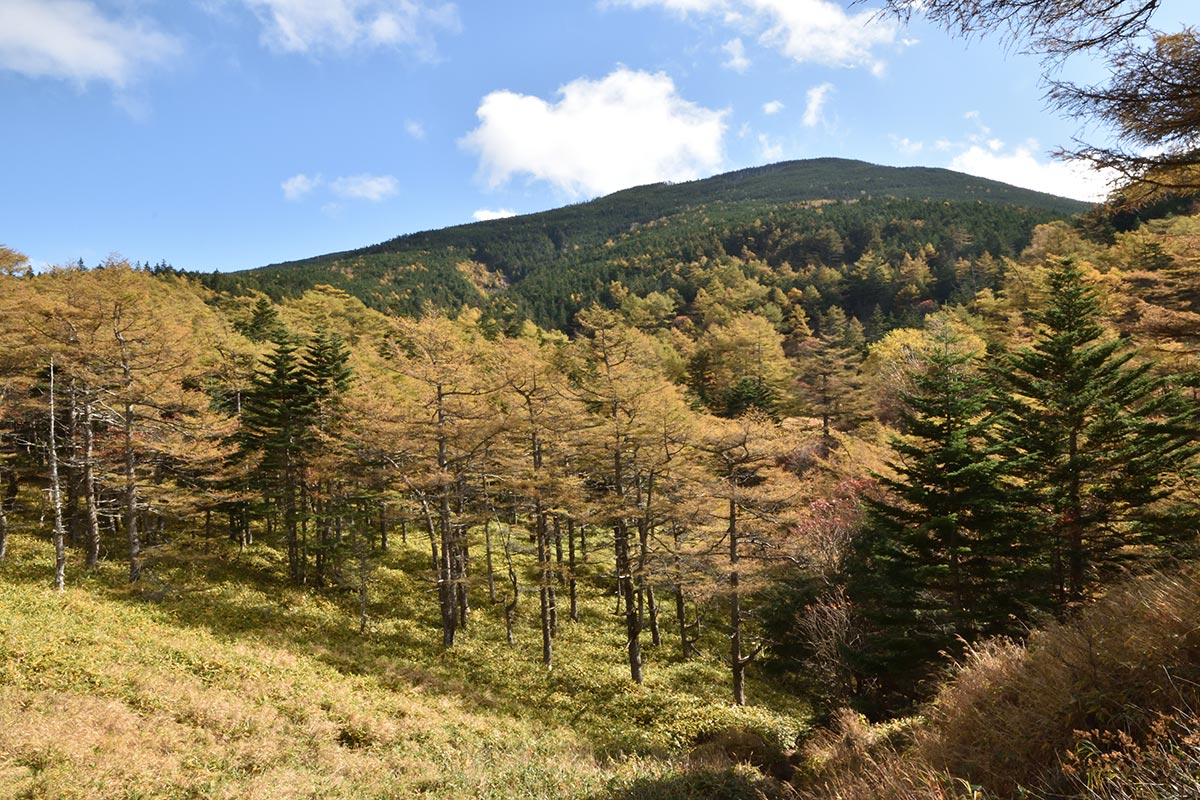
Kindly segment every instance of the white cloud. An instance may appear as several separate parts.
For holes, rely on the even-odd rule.
[[[958,171],[1056,195],[1091,201],[1101,200],[1107,193],[1110,177],[1077,163],[1057,161],[1040,161],[1036,155],[1036,145],[1031,143],[1005,152],[1000,152],[973,144],[952,159],[948,168]]]
[[[777,114],[785,108],[784,104],[780,101],[774,100],[766,103],[765,102],[762,108],[764,114],[769,115],[773,115]]]
[[[412,120],[405,121],[405,131],[410,137],[416,140],[424,140],[426,136],[426,132],[423,124],[418,121]]]
[[[398,190],[398,182],[393,176],[389,175],[378,176],[365,174],[350,176],[342,176],[331,182],[330,187],[334,194],[345,199],[359,199],[378,202],[388,198],[396,194]]]
[[[107,82],[118,88],[124,88],[134,81],[146,67],[166,63],[181,54],[183,49],[181,42],[145,20],[113,18],[102,13],[92,0],[1,0],[0,5],[0,70],[10,70],[29,77],[64,79],[83,84],[93,81]]]
[[[877,47],[894,43],[896,36],[896,23],[870,9],[851,16],[838,4],[824,0],[744,0],[761,17],[769,20],[769,26],[759,39],[764,44],[775,47],[795,61],[841,67],[867,66],[878,72],[883,62],[873,54]]]
[[[516,216],[518,213],[510,209],[498,209],[494,210],[486,209],[479,209],[472,214],[474,221],[488,221],[502,219]]]
[[[830,83],[823,83],[808,90],[806,94],[806,107],[802,122],[807,127],[814,127],[824,121],[824,108],[830,93],[835,87]]]
[[[729,57],[723,64],[723,66],[736,72],[743,73],[748,70],[751,64],[750,60],[747,58],[744,44],[740,38],[736,38],[724,44],[722,49]]]
[[[772,141],[767,134],[760,133],[757,137],[759,145],[759,152],[761,159],[765,162],[774,162],[782,160],[784,151],[782,144]]]
[[[726,5],[725,0],[602,0],[601,6],[626,6],[634,8],[643,8],[653,6],[659,6],[673,12],[682,14],[693,13],[705,13],[723,9]]]
[[[311,176],[301,173],[291,177],[281,183],[281,188],[287,201],[298,201],[310,193],[321,184],[320,176]]]
[[[367,47],[410,47],[420,58],[432,58],[436,50],[434,36],[437,31],[459,31],[460,24],[456,6],[452,3],[422,0],[240,0],[259,16],[264,28],[261,41],[273,50],[292,53],[341,52]]]
[[[600,80],[579,79],[559,88],[556,102],[508,91],[497,91],[485,96],[476,112],[481,124],[460,140],[460,145],[479,154],[481,172],[492,187],[500,186],[519,173],[551,184],[571,196],[598,195],[641,184],[692,179],[713,173],[722,165],[726,112],[709,110],[679,96],[671,77],[621,68]]]
[[[377,175],[363,174],[348,176],[341,176],[327,182],[319,175],[311,176],[304,173],[299,173],[283,181],[280,185],[286,200],[295,202],[304,199],[319,189],[325,189],[334,196],[343,200],[364,200],[372,202],[379,202],[395,195],[399,188],[397,179],[390,175]],[[335,202],[327,202],[323,209],[327,212],[340,210],[340,205]]]
[[[876,54],[877,48],[897,44],[897,22],[870,9],[851,15],[839,4],[830,0],[607,0],[602,4],[642,8],[657,6],[679,14],[695,13],[719,15],[723,23],[758,36],[760,44],[777,50],[797,62],[839,67],[867,67],[877,75],[883,74],[884,62]]]
[[[983,121],[980,112],[976,110],[964,112],[963,118],[973,124],[976,132],[967,137],[973,142],[981,142],[991,135],[991,130]]]
[[[929,149],[949,159],[946,165],[949,169],[1055,195],[1088,201],[1102,200],[1117,177],[1114,173],[1096,171],[1081,163],[1055,160],[1046,156],[1035,139],[1026,139],[1021,145],[1009,146],[1002,139],[991,136],[991,131],[979,111],[968,111],[962,116],[968,127],[958,139],[940,137],[933,141]],[[925,143],[892,134],[890,138],[897,151],[910,156],[925,150]]]
[[[923,141],[913,140],[907,137],[898,137],[892,134],[891,138],[896,149],[905,155],[914,156],[920,153],[924,150],[925,145]],[[948,142],[944,143],[948,146]]]

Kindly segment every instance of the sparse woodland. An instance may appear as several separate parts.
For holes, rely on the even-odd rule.
[[[19,253],[0,249],[0,607],[0,764],[0,783],[25,796],[70,795],[56,783],[106,746],[63,745],[18,725],[22,710],[60,693],[125,716],[105,722],[134,751],[191,747],[215,766],[146,766],[165,780],[152,795],[264,796],[297,780],[306,757],[264,714],[285,714],[289,737],[313,739],[310,768],[331,775],[327,796],[475,793],[479,796],[792,796],[799,791],[858,797],[839,766],[858,765],[943,798],[1072,789],[1110,753],[1129,780],[1169,765],[1134,752],[1139,741],[1194,760],[1181,703],[1095,705],[1049,745],[1079,762],[1047,784],[1044,772],[1006,772],[940,753],[914,767],[887,760],[913,735],[926,756],[935,745],[903,719],[937,695],[939,714],[954,714],[939,683],[952,663],[996,663],[1050,650],[1100,603],[1136,602],[1128,581],[1159,581],[1162,614],[1183,614],[1197,529],[1196,322],[1200,317],[1200,218],[1178,211],[1134,220],[1098,211],[1071,223],[938,203],[902,224],[876,226],[849,202],[836,225],[791,228],[777,211],[714,238],[704,216],[686,216],[610,244],[612,273],[588,267],[570,319],[553,317],[515,291],[392,317],[332,285],[281,295],[119,261],[29,274]],[[1174,641],[1166,685],[1194,686],[1194,660]],[[94,776],[102,794],[143,774],[136,763]],[[146,651],[162,647],[187,667],[174,684]],[[1012,226],[1002,237],[972,225],[995,212]],[[130,651],[96,637],[104,626],[137,643]],[[531,744],[540,725],[571,745]],[[508,727],[527,744],[489,744]],[[436,775],[459,759],[459,784]],[[463,260],[456,275],[490,273]]]

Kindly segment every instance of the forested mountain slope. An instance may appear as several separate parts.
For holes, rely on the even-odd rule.
[[[135,269],[123,262],[31,272],[18,252],[0,249],[0,686],[0,794],[108,794],[134,780],[160,795],[289,796],[294,785],[332,775],[328,796],[655,797],[790,797],[858,769],[809,770],[800,747],[814,724],[860,712],[884,723],[866,736],[910,729],[895,718],[925,712],[949,663],[1000,636],[1018,640],[1106,599],[1122,580],[1196,558],[1200,296],[1200,215],[1190,203],[1138,221],[1097,213],[1033,226],[1004,256],[1004,237],[1030,220],[1013,207],[894,199],[779,207],[730,234],[707,209],[644,225],[607,245],[614,270],[566,335],[502,307],[429,309],[418,318],[384,314],[335,286],[272,298],[247,288],[222,293],[170,270]],[[1115,737],[1132,706],[1120,701],[1117,716],[1061,716],[1056,740],[1037,733],[1031,747],[1054,753],[1083,722]],[[1136,661],[1173,680],[1178,664],[1117,630]],[[830,224],[805,235],[784,224],[794,210]],[[551,730],[563,746],[525,746]],[[1036,774],[1011,779],[1037,793]]]
[[[380,310],[411,314],[427,306],[455,309],[465,305],[485,307],[508,322],[527,317],[542,326],[566,328],[578,310],[597,300],[611,304],[610,284],[618,280],[641,292],[674,289],[689,301],[699,286],[679,271],[686,265],[718,259],[753,257],[777,267],[785,263],[799,267],[816,259],[830,266],[857,261],[868,249],[887,250],[894,259],[932,243],[948,265],[960,257],[1014,255],[1026,244],[1033,225],[1083,211],[1086,204],[941,169],[883,167],[850,160],[826,158],[775,164],[686,183],[643,186],[552,211],[402,236],[374,246],[227,275],[208,275],[207,282],[216,289],[259,289],[274,296],[295,295],[319,283],[340,287]]]

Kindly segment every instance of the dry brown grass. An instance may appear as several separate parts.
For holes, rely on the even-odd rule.
[[[1026,646],[1001,641],[976,646],[927,710],[927,717],[907,747],[894,747],[871,728],[843,716],[839,727],[810,744],[809,756],[819,765],[811,782],[811,796],[847,800],[862,798],[1014,797],[1023,792],[1086,796],[1089,766],[1078,764],[1081,749],[1098,758],[1122,742],[1128,761],[1137,762],[1147,742],[1167,752],[1188,745],[1154,734],[1167,721],[1185,729],[1195,726],[1200,705],[1200,576],[1194,568],[1135,580],[1110,593],[1073,622],[1051,626],[1032,635]],[[1185,754],[1176,763],[1189,763]]]
[[[0,798],[411,798],[661,798],[706,797],[710,788],[727,797],[787,796],[790,788],[732,757],[710,765],[688,765],[686,753],[702,735],[725,730],[752,730],[774,753],[793,744],[802,720],[760,707],[736,708],[724,702],[726,674],[719,662],[654,660],[644,687],[630,684],[620,658],[620,634],[596,635],[607,628],[563,625],[555,670],[541,669],[531,647],[506,647],[502,622],[484,607],[452,652],[440,649],[421,571],[405,569],[407,558],[424,565],[424,553],[397,547],[378,571],[373,627],[364,637],[337,596],[291,588],[272,578],[271,551],[258,549],[224,559],[217,545],[190,548],[187,559],[158,552],[153,574],[131,590],[119,564],[104,564],[98,576],[73,569],[66,593],[51,592],[47,579],[52,554],[43,542],[21,535],[0,567]],[[532,644],[537,620],[522,619],[517,644]],[[607,599],[581,607],[597,621],[607,618]]]
[[[205,629],[180,627],[148,605],[120,602],[80,587],[60,595],[28,583],[0,582],[0,798],[358,798],[441,797],[552,798],[598,794],[619,772],[597,762],[573,731],[466,708],[454,697],[386,686],[371,675],[345,675],[322,661],[270,645],[223,639]]]

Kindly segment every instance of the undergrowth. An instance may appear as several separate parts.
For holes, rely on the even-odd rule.
[[[703,786],[724,786],[729,797],[759,797],[787,791],[785,784],[739,762],[735,752],[703,763],[688,762],[689,752],[732,731],[750,731],[759,749],[779,753],[795,745],[806,711],[797,701],[760,683],[750,689],[764,704],[739,710],[726,701],[728,678],[718,657],[681,661],[667,646],[649,650],[644,687],[632,684],[624,672],[623,639],[599,585],[587,587],[580,624],[560,617],[554,669],[541,667],[535,601],[523,597],[515,647],[507,646],[499,610],[488,608],[486,588],[476,587],[471,625],[449,651],[440,646],[435,600],[420,548],[397,547],[383,557],[373,576],[369,629],[359,634],[354,596],[285,586],[276,552],[263,546],[240,552],[223,541],[188,540],[157,551],[140,583],[130,588],[118,563],[87,576],[73,562],[67,591],[57,595],[48,588],[52,552],[41,542],[18,535],[0,569],[0,797],[431,797],[536,798],[693,797]]]
[[[832,728],[807,744],[807,797],[844,800],[972,798],[1087,798],[1097,800],[1162,800],[1200,796],[1200,636],[1200,573],[1193,567],[1136,579],[1108,594],[1074,620],[1034,632],[1026,645],[1000,641],[976,646],[927,709],[926,718],[893,724],[891,730],[869,725],[849,712],[840,715]]]

